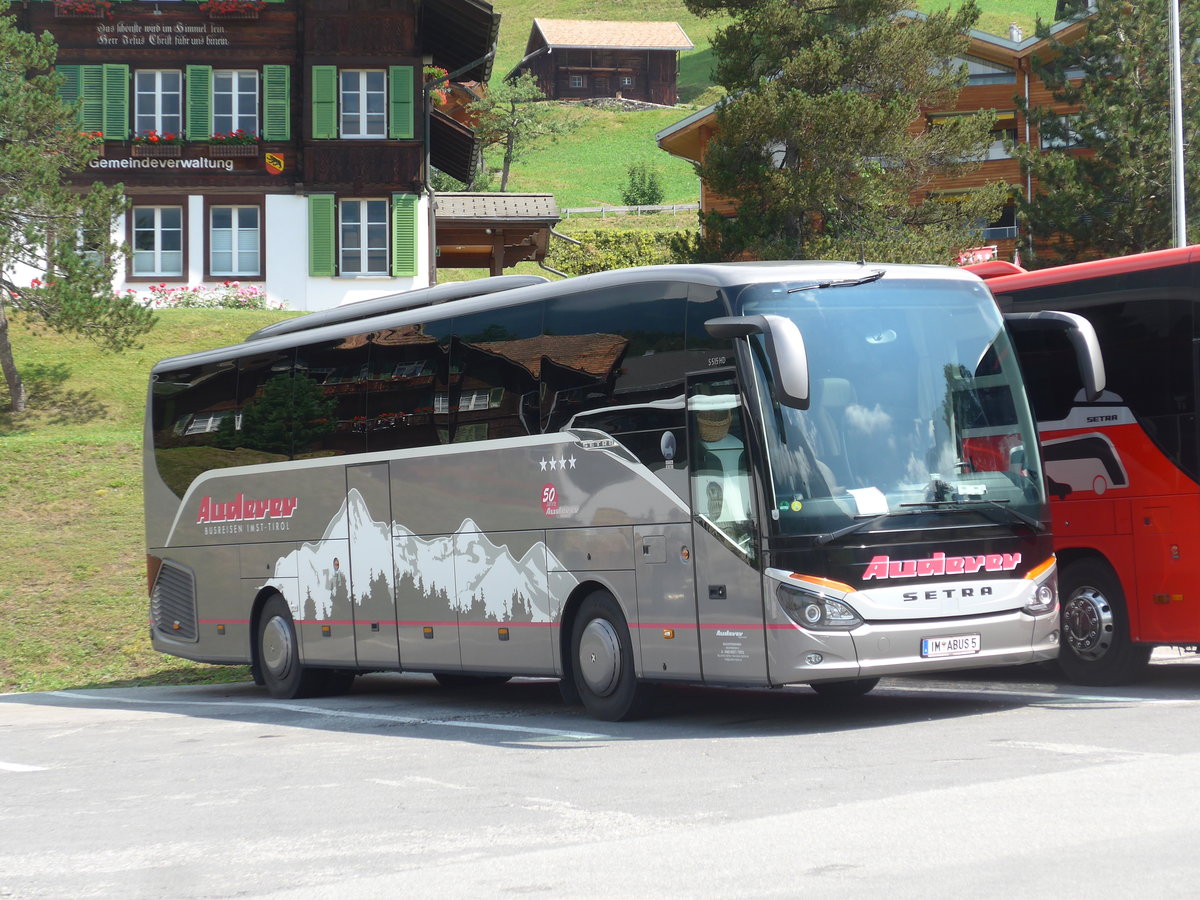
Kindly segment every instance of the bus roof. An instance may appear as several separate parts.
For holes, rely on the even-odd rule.
[[[534,275],[535,283],[510,289],[470,293],[456,299],[405,303],[407,294],[425,294],[438,288],[423,289],[302,316],[276,324],[301,323],[291,328],[269,331],[273,326],[258,330],[244,343],[160,360],[153,368],[152,372],[271,352],[313,341],[335,340],[367,330],[388,329],[482,312],[499,307],[513,306],[587,291],[648,282],[675,282],[705,284],[720,289],[783,281],[820,283],[853,280],[874,272],[935,280],[966,280],[980,283],[978,277],[960,268],[945,266],[859,263],[810,260],[662,265],[605,271],[551,282]],[[343,311],[352,311],[363,304],[378,304],[374,315],[326,316]],[[303,323],[319,316],[310,326]]]
[[[1032,271],[1023,270],[1018,267],[1010,267],[1013,271],[1001,272],[990,267],[990,262],[963,267],[985,279],[989,287],[995,295],[1010,290],[1055,285],[1093,278],[1119,275],[1142,270],[1185,264],[1200,258],[1200,245],[1184,247],[1071,264]]]
[[[547,282],[546,277],[535,275],[503,275],[465,282],[455,282],[402,292],[356,302],[267,325],[249,335],[245,340],[249,342],[293,332],[312,329],[341,322],[365,319],[395,311],[425,306]]]

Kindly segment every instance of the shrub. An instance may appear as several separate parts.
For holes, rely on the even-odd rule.
[[[573,232],[572,237],[582,243],[578,246],[562,241],[552,241],[545,263],[553,268],[571,275],[578,275],[629,267],[673,263],[672,240],[677,240],[686,232],[678,231],[641,231],[610,228]]]
[[[623,203],[628,206],[650,206],[662,204],[664,195],[660,177],[657,169],[645,163],[639,163],[629,166],[627,171],[628,181],[622,192]]]
[[[233,309],[256,309],[283,308],[282,304],[268,300],[264,289],[254,285],[243,286],[237,281],[231,281],[215,286],[191,286],[169,287],[164,284],[150,286],[151,299],[148,305],[157,308],[210,308]]]

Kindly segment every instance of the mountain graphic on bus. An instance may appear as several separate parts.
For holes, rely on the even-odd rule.
[[[454,534],[420,537],[402,524],[375,521],[360,493],[354,489],[324,531],[323,540],[303,543],[297,549],[277,560],[274,570],[278,576],[267,583],[284,595],[297,618],[320,621],[332,617],[339,600],[352,596],[355,607],[364,603],[382,581],[400,586],[397,598],[405,613],[442,617],[459,614],[496,621],[551,622],[551,597],[565,598],[578,582],[539,540],[517,559],[506,545],[495,543],[468,517]],[[353,593],[346,559],[345,537],[353,533]],[[297,578],[282,577],[287,572],[297,572]]]
[[[1128,476],[1115,447],[1108,437],[1100,433],[1090,433],[1063,438],[1045,440],[1041,443],[1043,462],[1050,485],[1050,493],[1062,499],[1072,492],[1093,492],[1100,495],[1111,489],[1125,488],[1129,486]]]

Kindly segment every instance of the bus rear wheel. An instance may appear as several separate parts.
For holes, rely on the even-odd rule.
[[[1108,566],[1096,560],[1085,559],[1069,563],[1063,568],[1060,578],[1061,612],[1061,645],[1057,664],[1068,679],[1076,683],[1097,686],[1122,684],[1136,679],[1147,665],[1153,647],[1131,641],[1127,606],[1118,578]]]
[[[353,678],[343,679],[340,685],[330,683],[338,680],[334,673],[345,670],[321,670],[301,665],[299,654],[299,642],[293,619],[286,603],[281,596],[275,595],[266,602],[259,617],[257,636],[258,665],[263,681],[272,697],[283,699],[291,699],[318,696],[327,692],[330,687],[346,690]]]
[[[635,718],[644,712],[647,699],[647,691],[636,678],[631,640],[625,619],[615,599],[606,591],[597,591],[584,599],[575,618],[572,633],[572,677],[580,698],[590,715],[601,720],[617,721]]]

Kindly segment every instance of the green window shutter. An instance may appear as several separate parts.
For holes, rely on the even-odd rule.
[[[82,102],[79,112],[79,123],[82,130],[90,132],[103,131],[106,138],[111,137],[105,128],[104,113],[104,80],[103,67],[99,65],[80,65],[79,95]],[[119,140],[123,135],[114,135]]]
[[[264,140],[273,141],[286,141],[291,139],[290,128],[291,119],[290,100],[290,65],[264,65],[262,78],[263,86],[263,117],[261,135]]]
[[[186,84],[186,106],[185,139],[189,141],[205,141],[213,134],[212,109],[212,67],[203,65],[188,65],[185,70]]]
[[[81,97],[81,66],[75,65],[56,65],[55,70],[62,80],[57,89],[57,93],[60,100],[67,105],[74,105]]]
[[[392,276],[417,276],[418,196],[414,194],[392,194]]]
[[[121,64],[105,64],[101,67],[103,80],[103,133],[107,140],[126,140],[129,135],[129,87],[130,81],[129,66]]]
[[[414,135],[414,74],[412,66],[390,66],[389,71],[389,138],[394,139],[412,139]]]
[[[309,232],[309,276],[335,276],[335,197],[331,194],[312,194],[308,196]]]
[[[338,71],[336,66],[313,66],[311,70],[312,76],[312,139],[334,139],[338,137],[337,117],[338,99]]]

